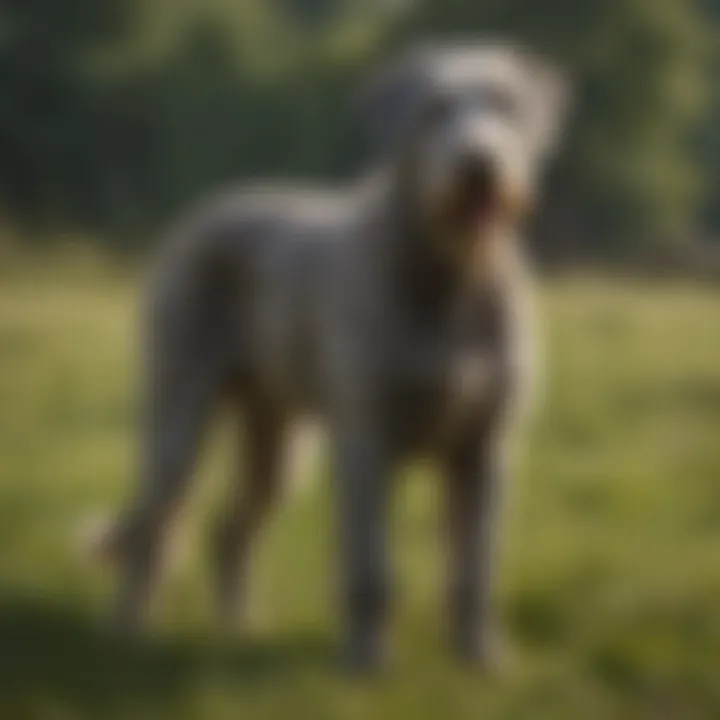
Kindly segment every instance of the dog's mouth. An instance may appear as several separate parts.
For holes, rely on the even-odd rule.
[[[499,197],[497,191],[493,188],[488,187],[481,190],[461,188],[458,192],[455,201],[453,214],[459,226],[464,229],[480,229],[490,224],[499,212]]]
[[[458,174],[451,202],[451,213],[458,226],[464,230],[477,230],[489,225],[495,218],[500,211],[501,199],[497,179],[490,163],[481,159],[472,159],[464,163]]]

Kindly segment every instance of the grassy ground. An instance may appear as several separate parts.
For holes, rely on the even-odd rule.
[[[399,491],[396,518],[398,585],[395,663],[385,677],[368,685],[352,685],[336,669],[333,640],[336,627],[329,576],[332,542],[327,482],[299,497],[278,514],[258,557],[251,606],[254,626],[248,638],[217,638],[210,630],[203,544],[212,510],[221,501],[229,448],[221,439],[203,467],[184,527],[191,538],[189,562],[165,589],[165,610],[153,639],[141,648],[116,644],[101,629],[110,581],[83,560],[73,545],[73,530],[85,513],[115,506],[126,493],[132,472],[133,354],[136,283],[107,269],[36,271],[30,267],[0,276],[0,718],[311,718],[585,718],[718,718],[720,706],[720,292],[683,285],[572,280],[555,283],[544,292],[549,353],[546,400],[520,468],[508,513],[507,551],[502,576],[502,595],[516,654],[516,672],[501,680],[486,680],[456,668],[445,651],[441,629],[441,567],[436,528],[436,487],[428,476],[416,473]]]

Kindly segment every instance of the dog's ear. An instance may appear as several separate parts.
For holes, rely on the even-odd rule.
[[[528,80],[528,90],[530,94],[533,111],[533,141],[540,157],[546,157],[554,152],[565,129],[572,105],[572,92],[570,80],[560,69],[544,59],[526,53],[523,58]]]
[[[358,107],[364,132],[374,150],[383,154],[396,147],[411,128],[422,107],[427,91],[427,79],[425,71],[422,52],[416,48],[407,51],[394,61],[371,73],[369,79],[361,89],[358,101]]]

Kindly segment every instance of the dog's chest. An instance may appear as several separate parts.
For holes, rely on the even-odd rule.
[[[402,326],[391,341],[394,351],[392,359],[389,415],[396,434],[404,446],[419,449],[435,445],[444,438],[473,422],[495,402],[502,391],[505,375],[506,347],[501,308],[492,296],[477,294],[439,312],[416,314],[409,312],[402,317]]]

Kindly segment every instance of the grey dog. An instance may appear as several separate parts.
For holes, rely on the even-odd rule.
[[[204,427],[220,399],[231,402],[244,426],[243,481],[223,513],[217,532],[217,604],[221,618],[230,621],[243,601],[250,546],[280,491],[283,450],[294,420],[309,413],[321,417],[329,434],[333,487],[336,503],[341,599],[345,620],[344,647],[351,667],[370,670],[382,659],[389,594],[387,516],[389,478],[400,462],[419,453],[434,456],[443,471],[448,541],[448,596],[451,640],[459,656],[492,665],[497,648],[492,593],[499,490],[503,482],[506,448],[531,369],[525,297],[528,281],[518,234],[558,131],[564,104],[564,84],[550,66],[509,44],[477,42],[465,45],[414,47],[372,79],[363,95],[363,111],[380,149],[370,173],[354,186],[331,191],[277,186],[249,188],[214,199],[179,225],[162,253],[151,283],[145,349],[143,445],[139,486],[125,515],[104,541],[121,566],[117,621],[130,629],[140,624],[158,571],[164,532],[185,491]]]

